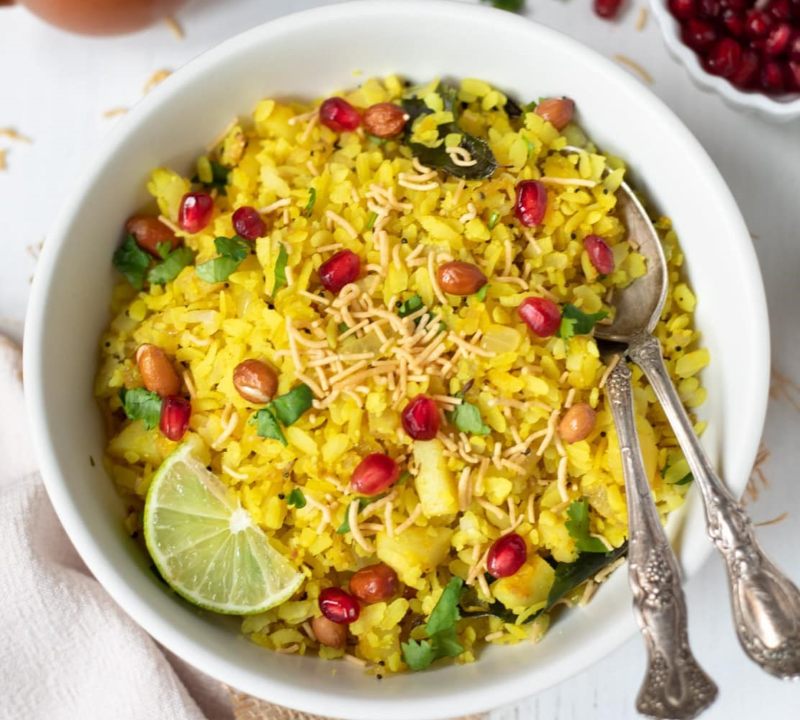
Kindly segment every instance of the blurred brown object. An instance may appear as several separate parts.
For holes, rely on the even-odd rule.
[[[17,0],[21,4],[46,21],[69,31],[91,35],[118,34],[135,31],[164,19],[184,4],[187,0]],[[0,0],[0,5],[13,5],[15,0]]]

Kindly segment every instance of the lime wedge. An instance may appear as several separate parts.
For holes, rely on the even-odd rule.
[[[287,600],[302,583],[303,577],[284,556],[272,547],[263,531],[254,524],[249,512],[229,501],[224,484],[194,456],[191,442],[182,445],[166,459],[156,473],[148,492],[144,512],[144,537],[151,556],[163,578],[176,592],[193,604],[218,613],[244,615],[262,612]]]

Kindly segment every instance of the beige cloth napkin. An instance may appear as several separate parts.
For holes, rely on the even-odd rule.
[[[23,401],[20,350],[0,335],[0,547],[3,553],[0,593],[0,720],[314,720],[311,716],[267,703],[229,689],[164,650],[121,610],[88,571],[62,529],[42,485],[27,434]]]

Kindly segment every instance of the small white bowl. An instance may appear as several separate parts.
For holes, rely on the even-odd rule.
[[[152,168],[161,164],[185,170],[235,114],[247,114],[265,95],[315,97],[357,82],[352,70],[362,70],[363,77],[396,72],[418,81],[438,76],[486,78],[524,101],[544,95],[568,95],[576,100],[581,123],[600,146],[628,160],[638,186],[672,219],[685,247],[686,265],[698,298],[697,322],[713,361],[703,378],[709,393],[704,415],[710,425],[702,440],[735,494],[743,491],[756,454],[766,408],[769,372],[769,341],[766,305],[757,260],[744,222],[725,183],[701,146],[668,108],[636,80],[604,58],[563,35],[510,14],[480,6],[425,0],[330,5],[276,20],[230,40],[186,65],[152,92],[122,120],[72,193],[50,234],[37,269],[25,334],[25,383],[34,439],[48,493],[63,525],[91,571],[126,612],[161,643],[202,671],[247,693],[314,714],[366,720],[396,720],[444,718],[481,711],[518,700],[575,674],[616,648],[634,631],[626,573],[616,572],[587,607],[562,614],[541,643],[487,648],[476,663],[375,679],[349,664],[268,652],[242,638],[237,620],[195,610],[166,590],[149,569],[149,560],[123,528],[125,507],[101,465],[104,445],[103,423],[92,395],[98,339],[108,320],[108,306],[114,277],[110,261],[125,219],[146,201],[145,182]],[[710,553],[699,496],[692,491],[684,510],[671,519],[685,573],[694,573]],[[624,668],[638,679],[643,669]]]
[[[800,96],[796,93],[778,97],[771,97],[758,92],[740,90],[725,79],[711,74],[704,70],[695,51],[685,44],[681,37],[681,25],[668,9],[667,0],[650,0],[650,6],[660,28],[669,53],[677,60],[684,65],[690,77],[697,87],[703,90],[716,92],[727,104],[735,109],[744,110],[776,122],[786,122],[800,118]]]

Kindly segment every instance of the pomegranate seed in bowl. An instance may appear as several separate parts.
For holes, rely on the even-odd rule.
[[[397,463],[388,455],[381,453],[372,453],[364,458],[355,469],[351,478],[351,486],[357,492],[366,496],[376,495],[386,490],[396,482],[400,473]]]
[[[348,102],[340,97],[332,97],[325,100],[321,105],[319,111],[319,117],[321,124],[337,132],[341,132],[352,131],[358,128],[361,123],[361,116],[357,110]]]
[[[527,559],[527,549],[524,539],[516,533],[511,532],[501,537],[492,544],[487,557],[487,570],[494,578],[500,578],[512,576],[520,569]]]
[[[329,620],[335,623],[342,624],[349,624],[357,620],[360,614],[360,605],[357,599],[342,589],[334,587],[329,587],[324,589],[320,592],[318,601],[320,609],[324,616]]]
[[[583,244],[591,263],[599,273],[606,275],[612,273],[615,266],[613,254],[610,248],[604,240],[596,235],[589,235],[584,240]]]
[[[187,400],[179,396],[170,396],[163,399],[160,421],[160,429],[164,436],[173,441],[177,441],[181,440],[187,431],[191,414],[191,405]]]
[[[543,338],[553,336],[559,328],[561,323],[561,312],[558,306],[552,301],[546,298],[538,297],[529,297],[522,301],[518,308],[518,314],[535,335]]]
[[[232,219],[235,232],[242,238],[253,241],[265,235],[267,231],[266,224],[256,209],[249,206],[241,206],[233,214]]]
[[[535,180],[524,180],[516,184],[516,197],[514,209],[515,215],[522,224],[528,227],[538,226],[542,221],[547,210],[547,193],[544,184]]]
[[[404,429],[413,440],[432,440],[438,432],[440,424],[440,412],[434,400],[426,395],[420,394],[413,398],[406,406],[402,412],[401,418]]]
[[[209,224],[214,210],[214,203],[212,198],[207,192],[191,192],[184,195],[181,201],[179,212],[179,224],[181,228],[193,234],[201,231]]]
[[[706,70],[712,74],[728,78],[734,75],[740,67],[742,53],[742,49],[738,42],[731,38],[723,38],[716,43],[705,58],[704,66]]]
[[[338,293],[342,288],[358,279],[361,271],[361,261],[358,255],[349,250],[341,250],[335,254],[321,265],[318,272],[323,287],[333,293]]]

